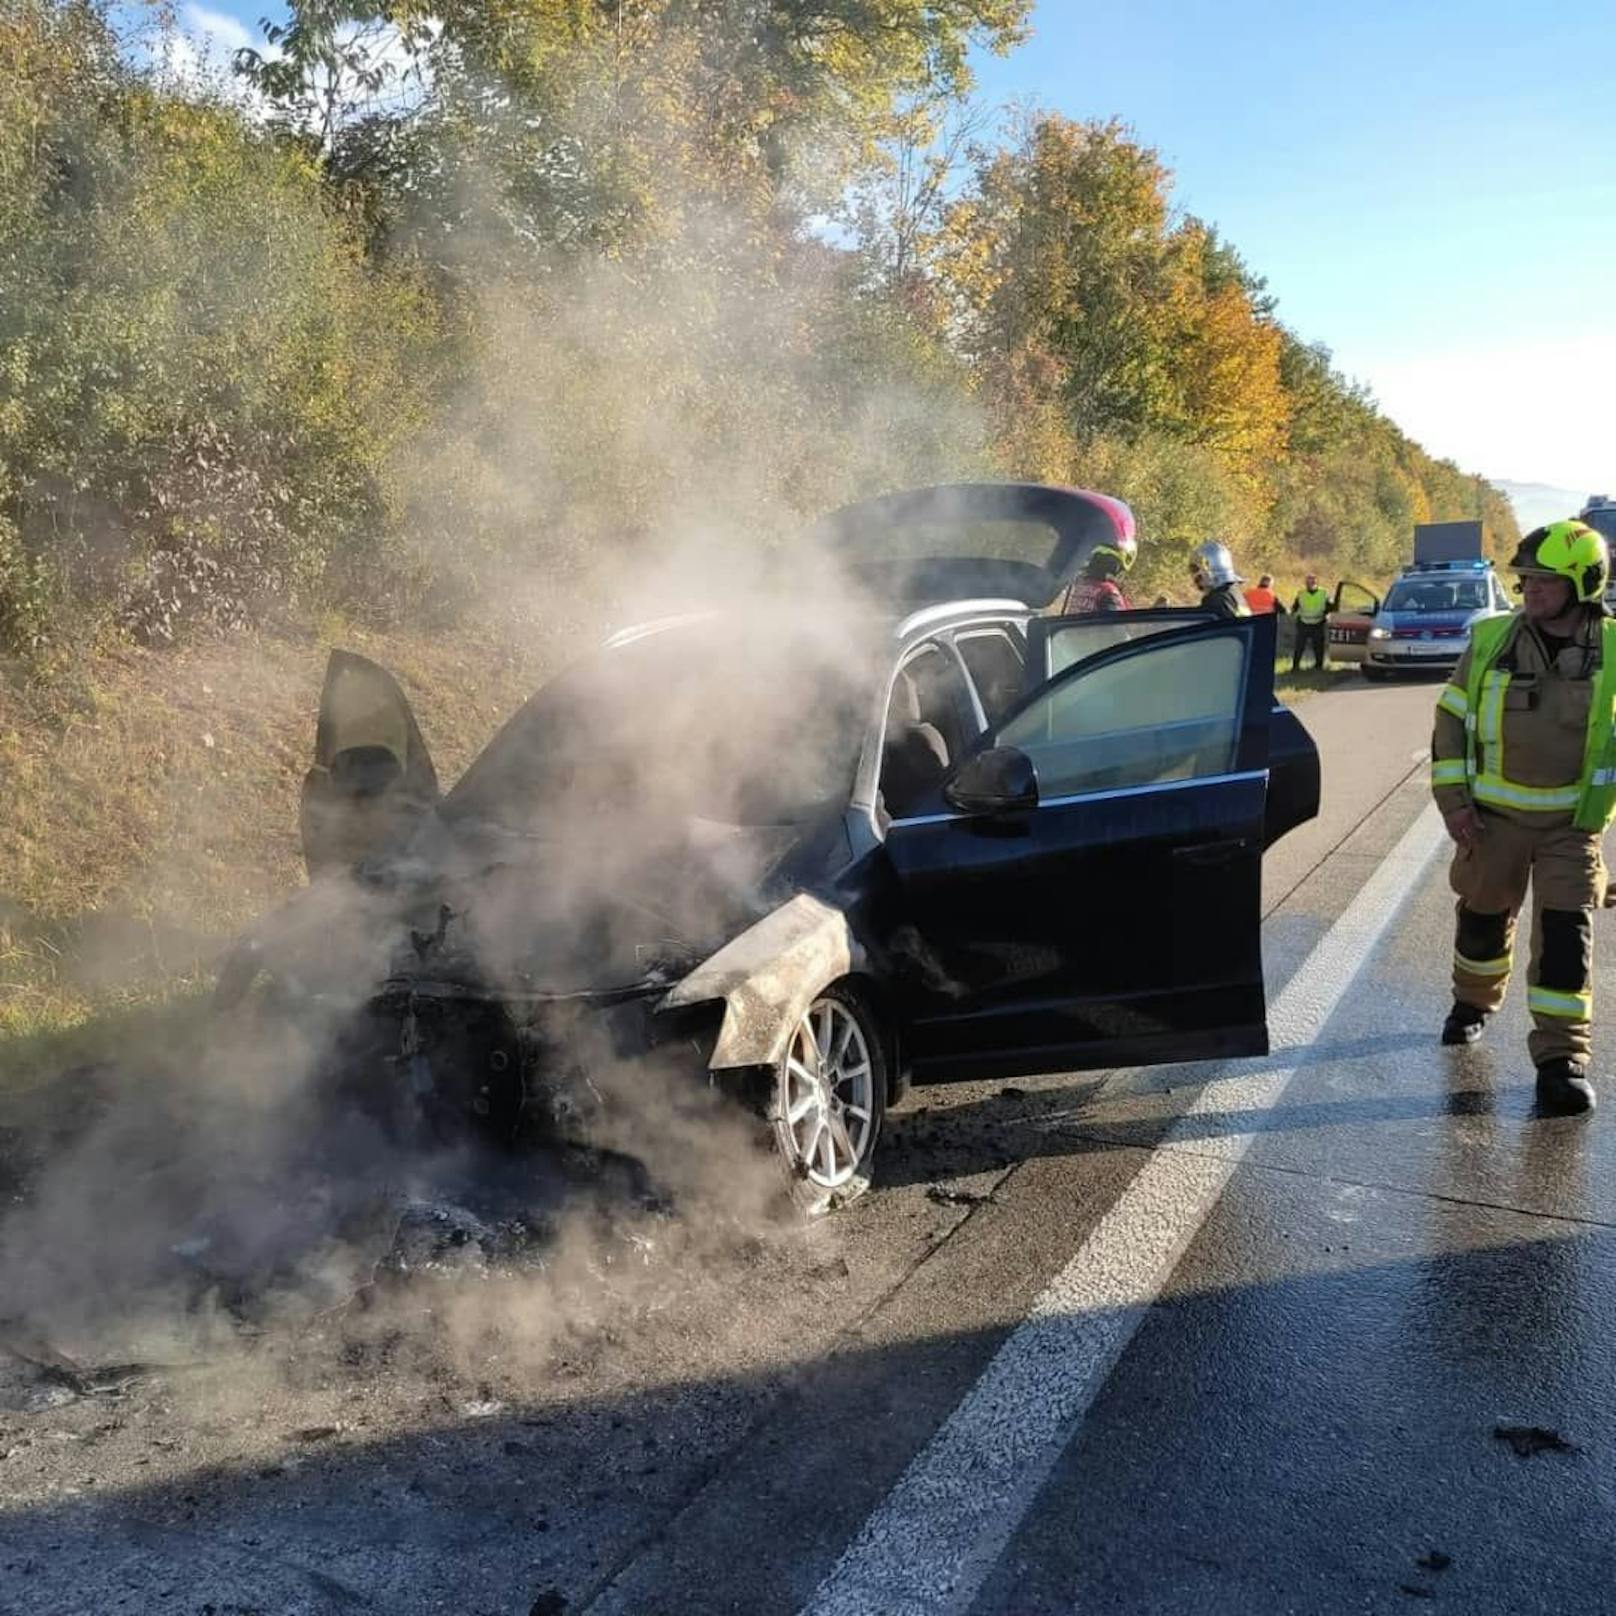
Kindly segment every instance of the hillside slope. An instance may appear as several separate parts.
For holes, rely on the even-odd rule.
[[[465,634],[439,638],[378,635],[347,627],[297,640],[252,633],[160,653],[127,646],[83,656],[64,680],[0,686],[0,773],[5,779],[6,810],[0,824],[0,1037],[69,1028],[100,1012],[145,1001],[195,980],[232,932],[303,878],[296,805],[302,776],[309,763],[325,653],[335,642],[378,660],[396,672],[416,711],[443,780],[451,781],[564,650],[563,642],[503,644]]]

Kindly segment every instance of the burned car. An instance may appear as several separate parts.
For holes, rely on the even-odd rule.
[[[221,971],[220,998],[235,1002],[262,975],[289,1005],[331,1005],[333,1060],[348,1082],[446,1130],[468,1124],[501,1139],[567,1134],[602,1066],[628,1066],[661,1084],[688,1072],[756,1099],[800,1203],[825,1210],[867,1187],[887,1107],[913,1083],[1267,1052],[1259,930],[1262,850],[1318,809],[1318,755],[1297,719],[1273,700],[1273,618],[1218,621],[1189,610],[1042,616],[1098,545],[1133,523],[1125,505],[1101,495],[1038,485],[970,484],[888,496],[827,518],[814,539],[838,583],[743,610],[700,612],[627,629],[543,687],[500,731],[452,789],[442,793],[408,701],[382,668],[341,650],[330,656],[302,816],[311,886],[243,938]]]

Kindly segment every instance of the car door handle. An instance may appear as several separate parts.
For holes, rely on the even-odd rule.
[[[1249,852],[1251,845],[1249,840],[1242,838],[1189,845],[1175,850],[1175,858],[1186,864],[1199,868],[1213,868],[1227,865]]]

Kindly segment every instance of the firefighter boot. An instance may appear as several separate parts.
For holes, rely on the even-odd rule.
[[[1543,1062],[1537,1068],[1536,1089],[1539,1109],[1547,1115],[1577,1115],[1592,1110],[1596,1103],[1595,1091],[1582,1065],[1568,1058],[1558,1058]]]
[[[1455,1002],[1442,1026],[1441,1043],[1446,1046],[1466,1045],[1476,1042],[1481,1036],[1488,1018],[1486,1012],[1466,1003]]]

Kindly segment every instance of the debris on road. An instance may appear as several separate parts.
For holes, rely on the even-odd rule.
[[[1574,1455],[1580,1453],[1581,1449],[1558,1432],[1547,1427],[1517,1425],[1500,1423],[1494,1426],[1494,1438],[1508,1444],[1517,1457],[1525,1459],[1544,1453]]]
[[[991,1191],[985,1192],[968,1189],[956,1184],[937,1183],[928,1187],[926,1193],[928,1199],[937,1204],[973,1207],[994,1202],[994,1196]]]
[[[1433,1548],[1415,1561],[1416,1566],[1423,1570],[1439,1573],[1449,1568],[1452,1564],[1452,1556]]]
[[[158,1365],[135,1362],[88,1365],[80,1363],[29,1333],[0,1334],[0,1354],[12,1361],[8,1366],[0,1361],[0,1409],[21,1413],[38,1412],[80,1399],[93,1397],[114,1398],[122,1396],[133,1384],[168,1369],[190,1367],[185,1365]]]

